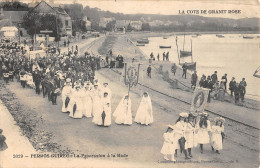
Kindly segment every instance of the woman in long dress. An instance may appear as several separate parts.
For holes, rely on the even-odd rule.
[[[92,95],[93,104],[92,108],[93,106],[93,118],[92,122],[96,123],[94,124],[102,125],[102,118],[100,117],[102,114],[103,110],[101,92],[99,88],[98,89],[99,85],[95,84],[94,87]]]
[[[92,117],[92,104],[93,106],[92,97],[92,91],[90,89],[90,83],[86,83],[84,89],[85,87],[84,92],[83,102],[84,108],[83,115],[88,118]]]
[[[73,102],[72,100],[73,107],[72,111],[71,111],[69,116],[73,118],[82,118],[83,116],[83,111],[84,107],[83,100],[82,102],[83,96],[82,91],[80,87],[81,87],[80,85],[76,85],[75,88],[74,92],[73,93],[72,98]]]
[[[103,107],[103,111],[101,116],[102,118],[102,122],[104,126],[110,126],[111,124],[111,101],[110,97],[106,91],[104,94],[103,100],[102,98]]]
[[[150,97],[147,92],[144,92],[142,99],[136,114],[135,119],[134,121],[141,124],[146,125],[148,125],[152,123],[153,121],[153,114],[152,105]]]
[[[209,144],[210,142],[209,131],[210,133],[211,128],[210,121],[208,119],[208,114],[205,112],[204,111],[201,115],[200,121],[196,124],[198,125],[196,126],[198,131],[196,137],[197,135],[197,141],[199,145],[200,143],[200,150],[202,154],[203,152],[203,145],[205,144]]]
[[[131,104],[131,100],[129,96],[127,95],[125,95],[121,100],[116,109],[114,113],[113,114],[114,118],[115,116],[115,123],[119,124],[123,124],[130,125],[132,124],[132,119]]]
[[[216,120],[216,125],[213,125],[211,129],[211,141],[212,151],[216,150],[216,153],[220,155],[219,150],[222,150],[223,148],[223,142],[222,137],[223,139],[222,135],[224,132],[224,119],[221,117],[217,117]]]
[[[71,81],[68,77],[68,79],[66,79],[66,85],[63,87],[62,92],[62,112],[68,112],[69,110],[69,103],[71,99],[72,92],[72,88]]]

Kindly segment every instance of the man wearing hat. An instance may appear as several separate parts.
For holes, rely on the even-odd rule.
[[[225,90],[226,92],[227,88],[227,73],[225,73],[223,77],[222,75],[222,81],[224,82]]]
[[[67,77],[65,85],[62,90],[62,112],[67,112],[69,111],[68,106],[69,108],[69,103],[71,98],[72,92],[71,80],[72,79],[68,78]]]
[[[198,80],[197,71],[195,70],[191,77],[191,88],[194,89],[196,88],[197,80]]]
[[[216,70],[214,73],[214,74],[211,75],[211,78],[214,85],[218,80],[217,73],[217,72]]]
[[[244,95],[245,97],[247,82],[246,84],[245,78],[242,78],[242,80],[239,84],[239,87],[240,97],[243,103],[244,99]]]
[[[234,77],[232,77],[232,79],[229,84],[229,89],[231,92],[231,97],[233,97],[233,93],[235,88],[236,82]]]

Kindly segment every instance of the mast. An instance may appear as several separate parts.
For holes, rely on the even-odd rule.
[[[179,66],[180,64],[180,58],[178,48],[177,39],[177,35],[176,37],[176,44],[178,57],[179,61]]]
[[[192,49],[192,38],[191,41],[191,58],[193,64],[193,60]]]
[[[185,38],[185,24],[184,27],[184,35],[183,48],[183,52],[184,50]]]

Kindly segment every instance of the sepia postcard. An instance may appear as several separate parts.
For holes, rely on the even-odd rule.
[[[145,168],[156,167],[161,168],[208,167],[215,168],[244,167],[259,168],[260,93],[260,0],[99,0],[0,0],[0,168],[59,168],[69,167],[104,168]]]

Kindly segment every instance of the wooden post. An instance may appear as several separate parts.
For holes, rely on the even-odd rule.
[[[178,48],[177,39],[177,35],[176,37],[176,44],[178,57],[179,61],[179,66],[180,64],[180,58]]]

